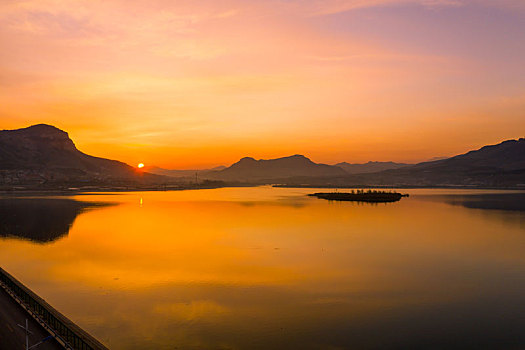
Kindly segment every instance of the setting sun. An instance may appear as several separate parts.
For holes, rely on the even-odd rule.
[[[142,163],[140,163],[136,166],[139,168],[143,168],[144,166],[144,164]]]

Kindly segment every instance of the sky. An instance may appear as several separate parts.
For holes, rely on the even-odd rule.
[[[381,161],[415,162],[467,152],[485,145],[525,136],[525,0],[260,0],[190,1],[154,0],[77,1],[65,0],[1,0],[0,11],[0,129],[15,129],[39,123],[52,124],[68,132],[80,150],[91,155],[121,160],[133,165],[141,162],[168,168],[203,168],[230,164],[242,157],[269,158],[300,154],[322,163]]]

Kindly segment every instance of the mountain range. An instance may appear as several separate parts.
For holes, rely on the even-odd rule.
[[[284,179],[297,176],[307,176],[324,178],[326,177],[343,176],[347,174],[341,167],[315,163],[301,154],[287,157],[265,160],[264,159],[256,160],[250,157],[243,158],[229,167],[222,170],[213,172],[207,175],[213,178],[228,181],[272,182],[277,179]]]
[[[342,187],[347,186],[418,186],[422,187],[435,186],[454,187],[452,186],[486,187],[525,188],[525,138],[517,140],[508,140],[495,145],[491,145],[450,158],[404,166],[396,169],[390,169],[372,173],[350,174],[345,176],[320,179],[311,177],[291,178],[283,183],[290,186],[296,185]]]
[[[355,164],[344,162],[338,163],[335,165],[341,168],[347,173],[350,174],[357,174],[372,173],[392,169],[396,169],[411,165],[412,164],[390,162],[392,161],[386,162],[370,161],[366,163]]]
[[[378,183],[388,183],[430,185],[467,185],[496,187],[505,186],[516,186],[525,185],[525,137],[518,140],[508,140],[495,145],[491,145],[459,155],[450,158],[417,164],[393,170],[387,170],[375,174],[366,181],[374,181]]]
[[[206,176],[210,173],[222,170],[226,168],[226,166],[220,166],[209,169],[196,169],[192,170],[186,169],[182,170],[174,169],[167,169],[155,166],[147,166],[142,169],[148,172],[154,174],[176,178],[193,178],[197,175],[198,176]]]
[[[371,162],[360,164],[339,163],[335,165],[318,164],[301,155],[267,160],[256,160],[252,158],[244,158],[227,168],[217,172],[207,173],[212,178],[230,181],[238,181],[260,183],[277,183],[292,186],[296,185],[307,186],[466,186],[489,187],[525,187],[525,138],[517,140],[508,140],[499,144],[486,146],[470,152],[449,158],[415,164],[408,164],[389,162]]]
[[[56,186],[80,184],[114,184],[151,183],[164,184],[172,182],[194,182],[206,180],[219,181],[232,185],[243,184],[276,184],[310,186],[465,186],[492,187],[525,187],[525,139],[509,140],[450,158],[415,164],[409,164],[389,162],[370,162],[362,164],[339,163],[335,165],[319,164],[302,155],[297,154],[292,156],[267,160],[245,157],[230,166],[204,170],[172,170],[153,167],[146,168],[147,171],[140,171],[122,162],[91,156],[79,151],[66,132],[50,125],[41,124],[21,129],[0,131],[0,185],[6,187],[26,184]]]
[[[250,157],[246,157],[235,163],[231,167],[220,166],[209,169],[181,170],[175,169],[166,169],[154,166],[145,167],[144,170],[150,173],[178,178],[215,178],[219,179],[245,181],[248,179],[255,180],[267,179],[265,180],[280,179],[296,176],[322,176],[320,177],[338,176],[346,174],[356,174],[371,173],[391,169],[395,169],[410,165],[403,163],[370,161],[370,162],[359,164],[353,164],[345,162],[339,163],[334,166],[315,163],[303,155],[295,155],[293,156],[264,160],[256,160]],[[342,168],[343,172],[336,168]]]

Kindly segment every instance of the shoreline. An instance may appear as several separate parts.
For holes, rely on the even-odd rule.
[[[516,186],[512,187],[479,186],[459,185],[352,185],[345,186],[329,185],[295,185],[277,184],[270,186],[277,188],[309,188],[316,189],[314,188],[333,189],[469,189],[492,190],[512,190],[525,191],[525,187]]]
[[[165,186],[127,187],[120,186],[112,187],[89,186],[83,187],[57,188],[50,188],[46,189],[30,188],[0,189],[0,196],[11,195],[74,195],[97,194],[122,193],[129,192],[170,192],[175,191],[198,190],[226,188],[271,186],[273,188],[321,189],[459,189],[482,190],[521,191],[525,191],[525,187],[494,187],[486,186],[446,185],[425,186],[409,185],[387,186],[382,185],[378,186],[357,185],[353,186],[317,185],[297,185],[275,184],[229,184],[222,186]]]
[[[212,189],[234,187],[249,187],[262,186],[260,185],[251,185],[253,184],[245,185],[246,184],[241,185],[227,184],[229,185],[217,186],[198,186],[200,185],[188,186],[170,185],[137,187],[135,186],[117,186],[113,187],[109,186],[79,186],[64,188],[65,187],[51,188],[21,188],[24,186],[17,186],[17,188],[5,189],[0,188],[0,195],[13,194],[58,194],[56,195],[71,194],[76,195],[88,193],[100,193],[123,192],[161,192],[178,191],[191,190]]]

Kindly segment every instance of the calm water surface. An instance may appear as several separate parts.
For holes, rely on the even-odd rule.
[[[316,190],[259,187],[170,192],[92,194],[69,197],[24,198],[0,197],[0,265],[62,312],[112,349],[402,349],[414,348],[437,349],[510,349],[525,348],[525,192],[457,190],[406,190],[411,196],[395,203],[373,205],[348,202],[331,202],[304,196]]]

